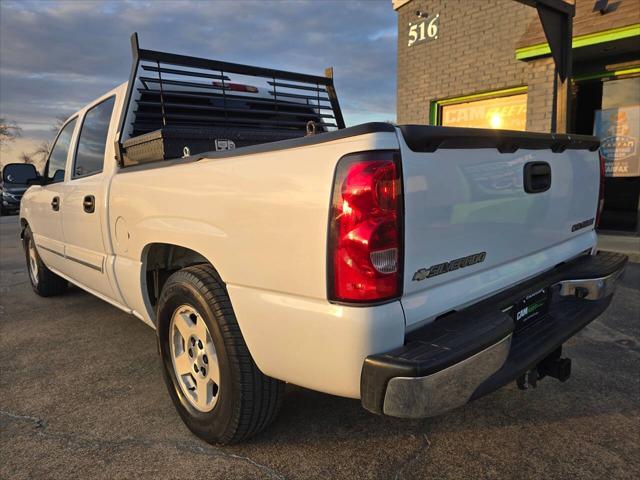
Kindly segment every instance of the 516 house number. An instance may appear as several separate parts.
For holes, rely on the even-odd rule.
[[[415,23],[409,23],[408,42],[409,47],[417,43],[429,39],[438,39],[439,21],[439,14],[436,14],[432,19],[427,18]]]

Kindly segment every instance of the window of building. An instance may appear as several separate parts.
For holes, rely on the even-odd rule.
[[[605,190],[604,207],[599,225],[600,229],[637,232],[640,227],[639,217],[640,179],[640,83],[639,69],[626,69],[623,76],[618,76],[617,72],[590,73],[577,77],[575,81],[575,107],[573,113],[573,132],[581,134],[596,134],[601,140],[600,152],[605,162]]]
[[[438,102],[438,120],[440,125],[460,127],[504,129],[522,131],[526,130],[527,96],[526,92],[513,95],[499,96],[498,97],[458,102],[454,99]]]
[[[637,148],[640,140],[640,77],[634,77],[607,81],[603,82],[601,108],[595,111],[594,132],[601,140],[600,154],[605,158],[605,172],[607,177],[640,177],[640,153]]]
[[[102,171],[107,137],[112,112],[115,100],[115,96],[110,98],[88,110],[85,115],[81,130],[79,137],[73,173],[74,178],[91,175]]]

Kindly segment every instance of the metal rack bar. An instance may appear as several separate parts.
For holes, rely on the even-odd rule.
[[[164,96],[169,97],[190,98],[213,99],[218,98],[222,99],[222,95],[217,93],[205,94],[204,93],[190,92],[164,91]],[[251,98],[251,103],[274,105],[273,100],[257,98]],[[287,107],[292,108],[308,109],[308,104],[302,103],[287,103]],[[143,89],[139,88],[138,92],[150,95],[159,95],[161,91],[150,89]],[[226,94],[227,99],[247,100],[247,96],[234,95]],[[332,110],[331,105],[321,105],[319,108],[323,110]],[[318,108],[316,105],[312,108]]]
[[[195,77],[215,79],[222,80],[229,80],[229,78],[221,75],[211,74],[200,72],[189,71],[183,70],[166,68],[162,67],[155,67],[143,64],[141,66],[143,70],[157,72],[173,74]]]
[[[117,159],[122,162],[122,139],[167,126],[220,126],[227,123],[234,128],[265,128],[277,133],[280,129],[288,135],[298,131],[301,137],[305,135],[308,121],[313,121],[322,132],[345,127],[333,84],[332,70],[328,69],[324,76],[310,75],[282,70],[252,66],[144,49],[139,48],[137,33],[131,36],[133,62],[116,143]],[[244,77],[257,77],[261,79],[259,88],[247,83]]]

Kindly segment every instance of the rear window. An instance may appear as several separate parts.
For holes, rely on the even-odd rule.
[[[110,98],[95,106],[86,113],[84,119],[79,137],[73,173],[74,178],[86,176],[101,172],[103,168],[105,148],[111,116],[115,100],[115,96]]]

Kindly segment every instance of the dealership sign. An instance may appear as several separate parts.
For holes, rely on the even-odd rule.
[[[429,40],[434,40],[438,38],[439,24],[439,13],[431,16],[426,16],[426,14],[419,14],[423,17],[418,22],[409,22],[408,41],[408,46],[410,47],[416,44]]]
[[[441,123],[445,126],[484,128],[505,129],[522,131],[526,130],[527,93],[482,100],[452,104],[443,106],[441,112],[442,118]]]
[[[631,177],[640,176],[640,154],[638,144],[640,140],[640,105],[630,106],[596,111],[594,133],[601,139],[600,153],[605,161],[605,174],[609,177]]]

